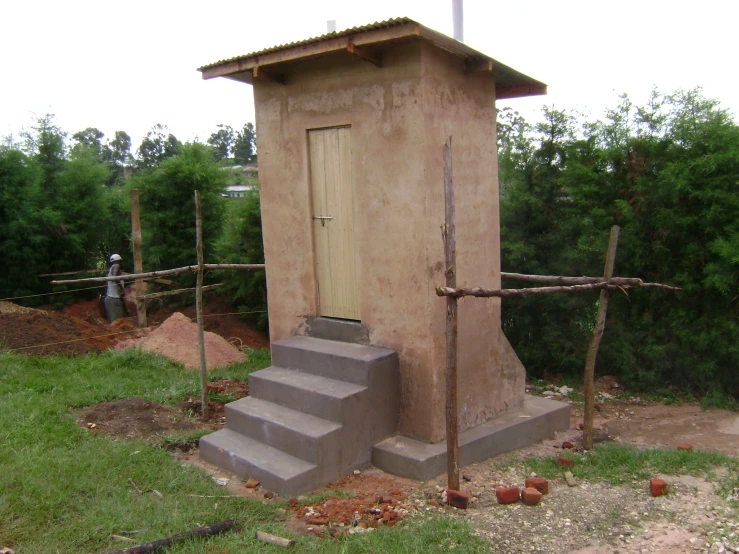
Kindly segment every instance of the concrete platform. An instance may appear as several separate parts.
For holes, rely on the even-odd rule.
[[[505,413],[479,426],[459,434],[459,450],[460,464],[464,466],[533,444],[549,437],[556,432],[569,428],[571,405],[540,397],[526,396],[522,407]],[[391,474],[419,480],[428,480],[446,471],[446,441],[430,444],[401,436],[394,436],[376,444],[373,449],[372,460],[373,465]]]

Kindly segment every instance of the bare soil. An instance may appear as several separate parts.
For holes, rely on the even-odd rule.
[[[100,310],[97,300],[75,302],[59,311],[47,306],[36,309],[29,309],[4,301],[0,307],[0,347],[8,348],[16,352],[31,355],[62,355],[71,356],[108,350],[123,341],[142,338],[172,315],[173,311],[167,308],[157,309],[148,315],[149,329],[137,329],[135,306],[129,301],[127,305],[131,315],[109,325]],[[229,304],[221,297],[214,296],[207,299],[203,310],[206,331],[213,332],[232,344],[237,349],[256,349],[269,347],[269,337],[252,323],[244,320],[237,314],[234,306]],[[180,312],[191,319],[195,319],[195,306],[183,308]]]
[[[550,490],[539,506],[499,505],[495,497],[496,486],[524,486],[521,461],[528,456],[557,456],[564,441],[574,442],[576,450],[581,444],[581,410],[574,409],[570,429],[536,445],[462,468],[462,490],[472,495],[468,510],[458,510],[443,504],[445,475],[426,483],[391,476],[372,467],[304,497],[291,499],[285,512],[286,523],[293,532],[331,536],[370,531],[373,527],[390,526],[410,515],[422,518],[440,514],[469,520],[478,535],[490,541],[492,551],[504,553],[601,554],[720,552],[719,544],[739,545],[739,519],[736,506],[715,487],[726,475],[725,467],[704,477],[663,475],[669,486],[668,496],[652,498],[645,482],[634,482],[619,486],[581,481],[574,487],[568,487],[562,476],[550,481]],[[697,449],[715,450],[736,456],[739,446],[739,414],[723,410],[702,411],[697,406],[646,403],[637,398],[619,399],[600,396],[599,435],[603,440],[614,440],[630,446],[674,448],[677,444],[690,443]],[[180,430],[221,428],[224,424],[222,405],[215,404],[211,420],[206,425],[191,417],[200,407],[194,398],[172,409],[137,399],[97,405],[79,413],[79,425],[97,424],[91,432],[109,433],[124,437],[148,438]],[[182,461],[203,467],[231,493],[271,502],[279,500],[274,494],[203,462],[193,444],[174,444],[175,454]],[[214,391],[240,397],[249,393],[245,383],[223,381],[210,384]]]

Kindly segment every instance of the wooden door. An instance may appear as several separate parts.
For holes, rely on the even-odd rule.
[[[351,155],[351,127],[339,127],[309,131],[310,169],[312,192],[313,222],[319,301],[319,314],[323,316],[360,320],[359,310],[354,235],[354,212]]]

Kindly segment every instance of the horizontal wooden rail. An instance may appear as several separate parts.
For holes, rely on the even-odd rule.
[[[576,292],[582,292],[605,289],[612,290],[631,288],[640,288],[644,287],[659,288],[672,291],[681,290],[680,288],[656,283],[644,283],[641,285],[615,285],[611,283],[602,282],[581,285],[565,286],[538,287],[515,289],[499,289],[467,288],[436,287],[436,295],[443,296],[464,297],[468,296],[477,297],[524,297],[531,295]]]
[[[192,265],[179,268],[136,274],[126,274],[122,276],[102,277],[96,277],[80,279],[64,280],[54,280],[50,283],[56,285],[91,282],[101,282],[137,279],[143,279],[167,276],[198,271],[199,265]],[[204,264],[204,269],[217,270],[228,269],[233,270],[252,271],[265,270],[265,264]]]

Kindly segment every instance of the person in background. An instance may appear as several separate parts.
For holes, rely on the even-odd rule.
[[[107,289],[104,301],[109,324],[123,317],[124,287],[124,283],[122,279],[117,281],[112,280],[107,282]],[[118,254],[112,254],[110,257],[110,263],[109,270],[107,274],[109,277],[122,275],[121,266],[122,257]]]

